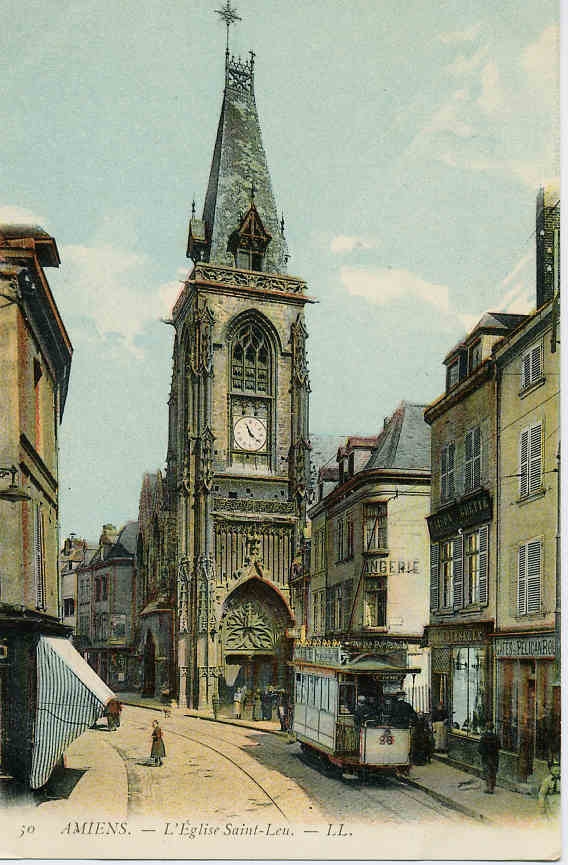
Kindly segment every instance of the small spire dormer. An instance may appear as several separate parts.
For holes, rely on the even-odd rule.
[[[234,258],[235,267],[249,270],[260,271],[264,269],[263,264],[266,251],[272,237],[271,233],[266,230],[255,205],[252,200],[249,209],[242,217],[238,228],[230,235],[227,248]]]

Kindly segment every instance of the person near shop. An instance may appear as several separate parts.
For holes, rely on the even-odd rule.
[[[495,789],[497,772],[499,761],[500,741],[495,731],[492,723],[488,722],[484,731],[481,736],[478,749],[481,760],[486,786],[485,792],[489,794],[493,794]]]
[[[396,728],[406,729],[417,722],[417,714],[410,703],[404,699],[405,695],[405,691],[398,691],[393,697],[391,704],[391,725]]]
[[[163,735],[158,720],[154,720],[152,724],[152,736],[151,753],[150,758],[153,765],[162,766],[162,762],[166,755],[165,747],[163,739]]]
[[[448,717],[448,713],[442,702],[439,702],[432,712],[431,716],[434,741],[434,751],[447,751],[447,739]]]
[[[434,745],[433,735],[426,717],[424,713],[420,712],[412,729],[411,759],[414,764],[419,765],[423,765],[431,762]]]

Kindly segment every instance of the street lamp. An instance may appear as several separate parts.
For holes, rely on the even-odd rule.
[[[0,488],[0,499],[12,502],[25,501],[31,500],[31,496],[24,491],[21,486],[16,484],[16,477],[18,474],[18,470],[16,466],[12,465],[11,467],[4,467],[0,466],[0,478],[11,477],[11,484],[6,488]]]

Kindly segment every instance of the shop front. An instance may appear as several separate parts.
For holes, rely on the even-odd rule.
[[[491,652],[490,635],[493,630],[493,621],[471,624],[454,624],[430,626],[426,629],[427,641],[431,648],[431,678],[432,706],[443,705],[448,714],[448,757],[468,767],[478,768],[480,764],[478,750],[480,736],[487,722],[491,717]]]
[[[538,781],[547,773],[549,762],[559,758],[560,750],[560,683],[557,636],[552,631],[527,634],[495,635],[493,646],[496,674],[496,728],[501,740],[500,776],[514,782]]]

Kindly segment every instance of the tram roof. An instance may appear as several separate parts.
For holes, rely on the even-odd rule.
[[[409,667],[397,665],[376,657],[365,657],[353,660],[343,664],[323,661],[316,662],[297,659],[293,662],[295,666],[333,670],[338,672],[358,674],[397,674],[401,676],[408,674],[417,674],[421,672],[421,668],[417,667]]]

